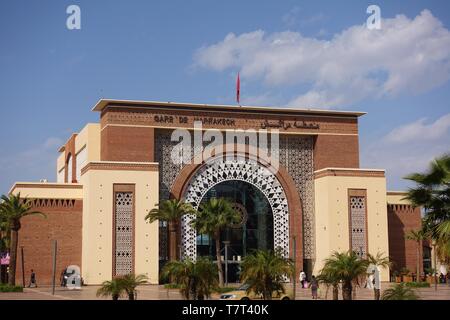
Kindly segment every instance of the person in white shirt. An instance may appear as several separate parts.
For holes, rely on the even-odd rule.
[[[302,288],[305,288],[306,274],[303,270],[300,273],[299,278],[301,285]]]

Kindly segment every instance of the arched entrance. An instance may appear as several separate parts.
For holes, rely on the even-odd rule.
[[[233,282],[237,281],[239,278],[241,258],[245,256],[253,250],[259,249],[266,250],[274,248],[273,222],[273,216],[270,204],[266,197],[260,190],[250,183],[238,180],[228,180],[220,183],[209,189],[201,201],[202,204],[212,198],[225,198],[232,202],[235,210],[239,212],[241,216],[240,222],[221,231],[221,239],[222,243],[227,241],[228,281]],[[197,256],[208,256],[215,260],[215,242],[206,235],[197,234]],[[221,243],[222,255],[225,256],[225,248]]]
[[[221,189],[226,186],[230,187],[230,184],[223,184],[224,182],[239,181],[251,186],[264,196],[270,208],[273,218],[273,249],[279,248],[285,257],[289,257],[289,216],[288,203],[284,189],[274,173],[268,168],[251,159],[237,156],[233,156],[228,158],[218,157],[207,162],[198,169],[189,181],[184,193],[183,198],[197,209],[202,201],[214,187]],[[193,216],[185,215],[182,220],[182,226],[181,235],[183,256],[195,259],[197,255],[197,234],[190,224],[192,220]],[[222,192],[226,192],[226,188],[218,191]]]

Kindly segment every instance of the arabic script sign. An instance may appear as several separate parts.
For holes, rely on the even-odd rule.
[[[294,122],[290,121],[279,120],[275,122],[270,122],[266,119],[261,125],[262,129],[273,128],[281,128],[285,130],[290,129],[288,128],[307,129],[318,129],[320,128],[319,124],[311,122],[299,121],[295,120]]]

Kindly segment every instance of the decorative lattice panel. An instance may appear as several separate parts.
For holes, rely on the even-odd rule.
[[[295,136],[281,135],[279,143],[280,150],[279,155],[280,163],[288,172],[293,179],[302,201],[303,223],[303,243],[304,257],[307,259],[314,259],[315,255],[314,211],[314,182],[313,173],[314,169],[313,162],[313,137],[305,136]],[[182,169],[181,165],[172,163],[170,156],[172,148],[179,142],[171,142],[171,130],[156,130],[155,154],[156,160],[159,164],[160,180],[159,186],[160,190],[160,200],[169,199],[170,195],[170,190],[177,176]],[[167,249],[166,236],[160,239],[160,257],[167,256]],[[161,229],[161,235],[166,235],[167,231]]]
[[[315,224],[314,213],[314,179],[313,148],[313,138],[308,136],[296,136],[282,135],[279,142],[280,148],[280,163],[288,172],[294,181],[302,202],[303,224],[303,247],[304,259],[315,259],[315,233],[314,228]]]
[[[171,130],[156,130],[155,135],[156,139],[155,144],[155,158],[159,165],[159,201],[170,199],[170,190],[178,174],[181,169],[181,165],[173,163],[171,159],[171,154],[172,148],[179,142],[171,142]],[[168,236],[167,224],[160,223],[159,228],[159,260],[168,260]]]
[[[366,201],[365,197],[359,196],[350,196],[350,222],[351,240],[351,244],[352,250],[356,252],[360,257],[365,258],[367,253],[367,244],[366,221]]]
[[[274,247],[281,249],[284,256],[288,258],[289,252],[289,218],[288,205],[284,190],[274,174],[266,168],[251,160],[240,158],[233,158],[225,159],[219,158],[211,161],[201,167],[195,174],[189,183],[185,193],[184,198],[197,209],[202,199],[209,189],[220,183],[225,181],[236,180],[244,181],[253,185],[261,191],[266,197],[272,209],[274,225]],[[182,219],[182,232],[183,254],[193,259],[196,257],[196,231],[190,224],[193,218],[191,215],[185,215]]]
[[[133,264],[133,193],[129,192],[117,192],[115,195],[115,275],[125,275],[133,272]]]

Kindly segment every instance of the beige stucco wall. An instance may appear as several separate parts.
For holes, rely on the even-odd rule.
[[[86,284],[99,284],[104,281],[112,279],[112,264],[113,258],[112,254],[113,234],[113,184],[135,184],[135,274],[147,274],[150,283],[158,283],[159,253],[159,228],[157,222],[150,224],[143,219],[158,201],[158,171],[129,171],[123,170],[119,171],[107,170],[89,170],[80,178],[84,187],[83,218],[82,269],[82,274]]]
[[[348,189],[366,189],[367,195],[368,253],[375,255],[379,251],[389,256],[388,237],[388,227],[386,197],[386,179],[382,177],[327,176],[315,179],[315,206],[316,256],[316,261],[314,267],[314,274],[318,274],[323,265],[323,261],[330,256],[333,251],[348,251],[350,246],[349,223],[348,194]],[[382,270],[381,275],[382,281],[389,281],[389,274],[388,270]]]
[[[57,166],[56,168],[58,173],[65,165],[65,156],[64,152],[60,152],[57,158]]]
[[[89,123],[83,128],[77,136],[75,140],[75,154],[79,153],[79,152],[85,145],[87,148],[87,161],[100,161],[100,124],[96,123]]]
[[[10,191],[11,194],[16,194],[20,192],[21,196],[29,198],[49,199],[83,199],[83,192],[82,185],[78,184],[69,184],[47,183],[37,183],[17,182]]]
[[[411,203],[411,202],[405,199],[402,199],[408,194],[405,192],[387,192],[387,203],[390,204],[399,204],[410,205]]]

